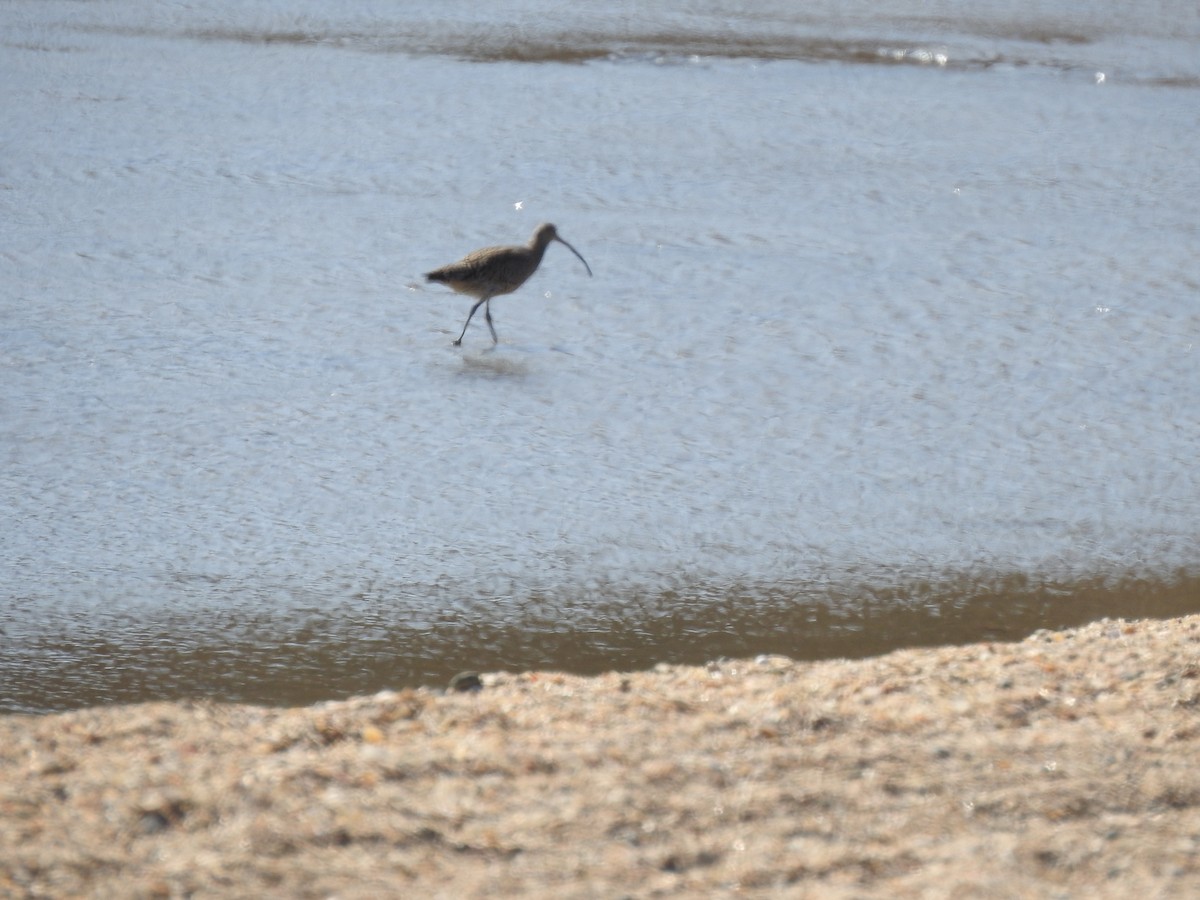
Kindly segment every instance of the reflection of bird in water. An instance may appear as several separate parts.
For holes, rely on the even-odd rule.
[[[558,241],[570,249],[584,264],[590,277],[592,273],[589,265],[573,246],[559,236],[553,224],[542,224],[535,232],[528,245],[499,246],[480,249],[469,254],[459,261],[427,273],[427,281],[444,283],[457,292],[477,299],[468,316],[462,332],[454,344],[460,345],[472,317],[481,305],[485,305],[485,317],[495,344],[498,340],[490,312],[490,298],[514,292],[529,279],[538,268],[546,248],[551,241]]]

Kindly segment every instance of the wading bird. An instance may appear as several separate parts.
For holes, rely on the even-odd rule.
[[[551,241],[559,241],[580,259],[591,277],[590,266],[573,246],[559,236],[553,224],[541,224],[527,245],[500,246],[484,248],[473,252],[456,262],[427,273],[425,277],[428,281],[446,284],[456,292],[476,298],[458,339],[453,342],[456,346],[460,345],[472,317],[481,305],[485,307],[485,317],[495,345],[498,341],[490,312],[490,298],[514,292],[529,279],[538,268],[546,248]]]

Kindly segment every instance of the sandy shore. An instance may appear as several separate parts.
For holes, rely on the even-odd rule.
[[[1063,633],[1039,633],[1020,643],[901,651],[871,660],[799,663],[778,657],[587,678],[548,673],[484,675],[478,693],[406,690],[297,710],[187,702],[85,710],[42,717],[0,716],[0,895],[18,897],[643,897],[660,896],[981,897],[1200,897],[1200,616],[1165,621],[1104,621]]]

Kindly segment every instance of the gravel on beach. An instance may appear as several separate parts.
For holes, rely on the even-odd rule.
[[[1064,632],[1039,632],[1021,642],[903,650],[870,660],[801,662],[774,656],[586,678],[551,672],[485,674],[450,691],[408,689],[303,708],[267,708],[189,701],[88,709],[44,716],[0,715],[0,897],[648,897],[781,896],[862,897],[1200,897],[1200,615],[1170,620],[1102,621]]]

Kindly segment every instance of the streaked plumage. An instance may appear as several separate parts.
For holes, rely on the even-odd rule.
[[[543,224],[535,231],[528,245],[499,246],[484,248],[473,252],[456,262],[427,273],[426,280],[445,284],[458,293],[476,298],[459,338],[452,343],[460,345],[472,317],[481,305],[485,306],[485,317],[495,344],[498,340],[490,312],[490,298],[514,292],[531,277],[538,267],[549,243],[554,240],[562,243],[582,261],[591,277],[591,268],[575,248],[559,236],[553,224]]]

